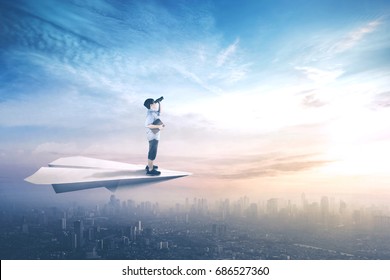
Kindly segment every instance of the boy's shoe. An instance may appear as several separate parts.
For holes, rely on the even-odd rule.
[[[148,170],[147,169],[146,175],[154,176],[158,176],[162,173],[161,172],[156,170],[157,169],[154,169],[150,171]]]
[[[156,169],[157,171],[158,167],[159,166],[154,165],[153,164],[153,169]],[[150,166],[146,165],[145,170],[148,171],[149,171],[149,167]]]

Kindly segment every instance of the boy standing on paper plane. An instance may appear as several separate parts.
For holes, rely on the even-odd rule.
[[[149,142],[148,163],[146,167],[146,175],[157,176],[161,174],[161,172],[157,170],[158,166],[153,165],[153,161],[155,160],[157,153],[158,145],[160,138],[160,131],[166,126],[160,121],[161,105],[161,101],[164,99],[161,97],[155,100],[151,98],[145,100],[144,105],[148,110],[147,113],[145,124],[147,131],[147,138]]]

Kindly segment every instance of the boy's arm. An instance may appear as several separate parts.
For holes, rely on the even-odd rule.
[[[149,128],[150,129],[162,129],[165,125],[159,120],[161,119],[158,119],[152,122],[153,118],[147,118],[146,122],[145,123],[145,127]],[[158,120],[160,122],[155,122]]]
[[[149,128],[150,129],[161,129],[166,126],[160,121],[160,123],[158,124],[153,124],[155,123],[155,119],[158,119],[159,114],[155,113],[154,114],[153,116],[149,115],[148,115],[146,120],[145,123],[145,127]]]
[[[145,127],[152,129],[161,129],[166,125],[163,124],[159,125],[155,125],[151,124],[149,125],[148,125]]]

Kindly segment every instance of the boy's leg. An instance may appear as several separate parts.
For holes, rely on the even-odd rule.
[[[153,170],[153,160],[148,160],[148,170]]]
[[[153,170],[153,162],[155,159],[157,154],[158,144],[158,140],[154,140],[156,139],[149,141],[149,145],[148,162],[148,166],[150,171]]]

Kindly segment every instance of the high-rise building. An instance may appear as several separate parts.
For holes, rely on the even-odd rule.
[[[74,226],[75,244],[75,248],[82,248],[84,244],[84,239],[83,234],[84,236],[84,229],[83,222],[82,220],[78,220],[74,222]]]
[[[339,214],[344,215],[347,213],[347,205],[344,201],[340,200],[339,209]]]
[[[221,203],[222,220],[226,220],[230,215],[230,203],[229,199],[224,199],[226,200]]]
[[[22,225],[22,233],[27,234],[29,234],[29,227],[27,223],[25,221]]]
[[[67,223],[66,218],[61,218],[61,228],[62,230],[66,230],[67,228]]]
[[[130,228],[130,232],[129,237],[131,241],[135,241],[137,238],[137,227],[135,226],[131,226]]]
[[[308,201],[307,201],[305,193],[302,193],[301,198],[302,208],[303,212],[306,212],[308,208]]]
[[[162,241],[160,242],[159,243],[159,248],[160,250],[164,249],[168,249],[169,248],[169,244],[168,241]]]
[[[226,234],[227,230],[227,226],[224,224],[212,224],[212,232],[213,236],[220,237],[224,237]]]
[[[95,239],[95,229],[94,227],[90,227],[88,230],[88,240],[91,241]]]
[[[48,217],[45,211],[43,210],[42,210],[39,217],[39,223],[42,225],[46,226],[48,223]]]
[[[187,212],[185,215],[185,223],[188,224],[189,222],[189,215]]]
[[[71,237],[72,237],[72,249],[75,250],[79,248],[78,245],[78,238],[77,234],[73,233]]]
[[[115,197],[115,195],[111,195],[110,198],[110,200],[108,204],[108,210],[110,215],[115,215],[119,214],[121,209],[120,204],[120,200]]]
[[[320,205],[321,213],[321,221],[323,224],[327,226],[329,224],[330,210],[329,199],[327,196],[323,196],[321,199]]]
[[[198,199],[197,203],[197,207],[198,213],[203,214],[204,214],[208,211],[208,207],[207,200],[203,198],[202,199]]]
[[[267,201],[267,213],[270,215],[276,215],[278,212],[278,199],[276,198],[272,198]]]
[[[125,236],[122,236],[122,243],[124,246],[128,246],[129,244],[129,238]]]
[[[323,196],[321,199],[320,205],[321,211],[322,216],[326,216],[329,215],[330,206],[329,203],[329,198],[327,196]]]
[[[135,201],[131,200],[127,200],[127,206],[129,210],[129,211],[133,211],[135,208]]]
[[[188,212],[190,208],[189,201],[189,200],[187,197],[185,200],[185,211],[187,211]]]
[[[94,212],[95,210],[95,215],[98,216],[102,215],[101,214],[100,210],[100,206],[97,204],[95,207]]]
[[[258,217],[258,207],[256,203],[251,203],[248,209],[248,218],[255,219]]]

